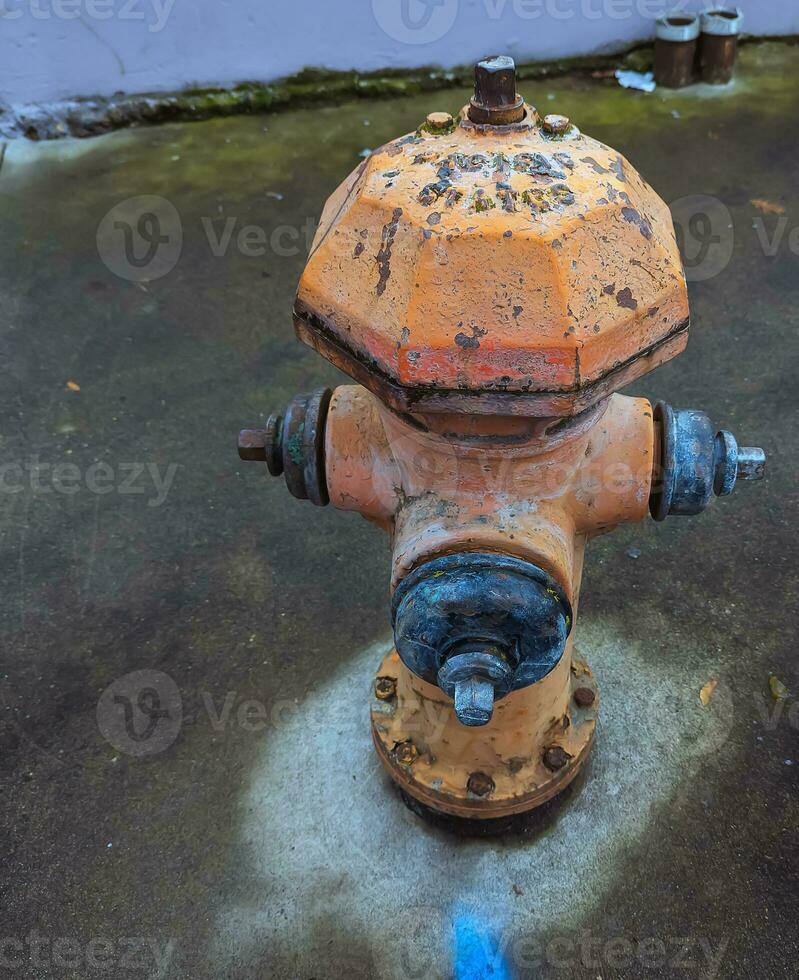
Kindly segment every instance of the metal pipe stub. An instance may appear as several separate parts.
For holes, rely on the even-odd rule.
[[[318,506],[326,506],[329,502],[325,469],[325,430],[328,410],[332,395],[332,389],[324,388],[313,393],[294,396],[283,416],[273,413],[264,429],[245,429],[240,433],[238,443],[239,456],[242,460],[266,462],[269,473],[273,476],[284,475],[289,492],[298,499],[306,499]]]
[[[699,47],[699,67],[702,81],[711,84],[725,84],[731,80],[736,59],[738,38],[743,24],[743,13],[738,9],[722,9],[704,11],[701,20],[701,37]]]
[[[507,125],[519,122],[525,117],[525,107],[523,98],[516,92],[516,72],[514,60],[508,56],[503,55],[487,57],[475,65],[475,77],[474,94],[468,108],[469,121],[479,125]]]
[[[657,85],[669,88],[681,88],[691,84],[694,79],[697,41],[700,33],[700,20],[697,14],[679,11],[663,15],[656,23],[656,36],[653,73]]]
[[[690,516],[702,512],[715,497],[731,494],[738,480],[759,480],[764,477],[766,456],[762,449],[753,447],[740,447],[732,433],[724,430],[716,433],[707,414],[694,410],[675,410],[664,402],[658,402],[654,409],[654,422],[660,439],[658,471],[654,475],[650,504],[651,515],[658,522],[669,516]]]

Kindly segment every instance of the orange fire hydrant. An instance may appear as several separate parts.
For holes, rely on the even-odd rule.
[[[717,433],[705,415],[613,392],[684,350],[689,332],[688,294],[668,208],[625,159],[557,115],[543,118],[517,95],[513,60],[498,56],[477,65],[474,97],[457,119],[433,112],[417,131],[378,148],[328,200],[298,291],[294,322],[299,336],[359,383],[298,397],[262,430],[244,430],[238,443],[241,458],[265,461],[297,497],[359,513],[390,532],[393,547],[392,604],[395,645],[377,672],[371,718],[374,743],[384,766],[407,794],[438,812],[491,819],[532,809],[566,787],[588,756],[597,718],[598,696],[591,670],[572,651],[585,542],[623,522],[699,512],[742,479],[761,478],[766,460],[760,449],[740,449],[729,432]]]

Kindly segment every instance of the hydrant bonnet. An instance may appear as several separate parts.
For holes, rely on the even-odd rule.
[[[394,408],[402,411],[562,417],[576,414],[683,350],[689,321],[686,285],[669,209],[622,156],[573,127],[541,126],[535,109],[522,103],[523,118],[510,125],[477,124],[472,120],[476,102],[483,105],[499,81],[509,75],[499,94],[516,86],[511,59],[489,59],[478,66],[476,95],[453,130],[426,127],[381,146],[339,187],[326,206],[295,300],[295,326],[300,337]]]

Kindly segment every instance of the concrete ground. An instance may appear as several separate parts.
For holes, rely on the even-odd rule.
[[[797,975],[797,704],[796,378],[799,373],[798,47],[764,45],[745,48],[736,83],[727,89],[644,95],[620,90],[612,80],[566,77],[523,89],[528,101],[569,115],[583,130],[622,151],[676,211],[691,276],[693,338],[685,355],[636,384],[634,392],[699,409],[770,455],[767,482],[744,486],[700,517],[622,529],[590,546],[577,644],[598,675],[604,698],[597,741],[587,777],[519,832],[492,840],[459,837],[410,813],[387,784],[369,744],[367,705],[370,679],[388,639],[388,547],[380,532],[353,516],[304,505],[235,454],[236,431],[282,406],[293,393],[340,379],[328,364],[294,341],[289,313],[309,234],[327,196],[366,150],[415,127],[432,108],[458,109],[466,92],[131,131],[79,143],[8,145],[0,173],[0,343],[3,365],[0,542],[4,586],[0,623],[0,821],[0,967],[11,976],[209,978],[789,977]],[[119,245],[125,222],[158,257],[144,274]],[[719,683],[706,708],[698,693],[710,678]],[[127,202],[144,194],[171,202]]]

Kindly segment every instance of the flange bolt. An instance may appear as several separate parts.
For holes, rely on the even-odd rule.
[[[294,396],[283,415],[273,414],[263,429],[246,429],[239,432],[238,451],[240,460],[266,462],[269,473],[274,477],[284,475],[288,490],[299,499],[307,499],[319,507],[329,504],[325,471],[325,431],[327,415],[332,396],[331,389],[321,389],[311,394]]]

